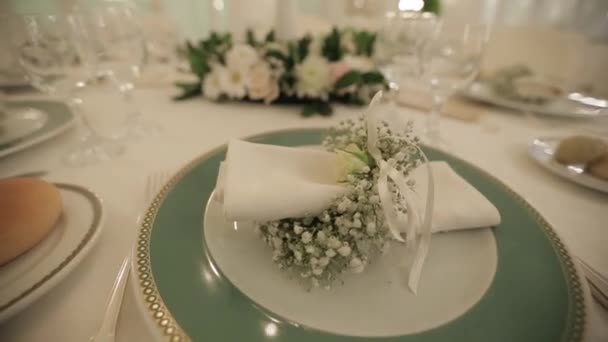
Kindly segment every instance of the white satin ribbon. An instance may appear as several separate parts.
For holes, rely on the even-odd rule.
[[[406,247],[415,250],[408,278],[408,285],[411,291],[416,294],[423,266],[430,246],[432,218],[434,198],[434,184],[433,175],[426,155],[418,148],[426,166],[428,179],[427,184],[428,188],[424,216],[424,220],[420,222],[419,210],[411,199],[412,190],[407,184],[407,178],[390,163],[382,158],[381,152],[377,146],[378,138],[377,118],[375,118],[375,107],[382,97],[382,92],[380,91],[375,94],[370,103],[366,116],[368,137],[367,142],[367,148],[369,153],[374,159],[379,168],[379,176],[377,184],[381,207],[385,216],[385,221],[394,239],[402,243],[406,243]],[[395,207],[395,199],[391,193],[389,185],[389,178],[399,190],[404,199],[407,212],[407,216],[398,213]],[[400,227],[405,227],[406,239],[402,238]]]

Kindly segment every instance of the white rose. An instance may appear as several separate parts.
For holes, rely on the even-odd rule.
[[[366,72],[370,71],[374,69],[374,65],[371,59],[366,57],[350,55],[344,55],[343,62],[347,64],[353,70],[357,70],[362,72]]]
[[[221,74],[227,72],[223,66],[214,66],[211,71],[206,75],[203,81],[203,96],[209,99],[214,101],[218,99],[222,93]]]
[[[368,166],[366,160],[368,159],[367,154],[359,149],[356,145],[351,144],[346,147],[344,151],[338,150],[337,152],[338,172],[337,179],[342,180],[346,179],[349,175],[353,173],[362,172],[364,168]]]
[[[263,99],[266,104],[270,103],[279,97],[279,91],[278,80],[273,75],[272,69],[270,67],[267,62],[260,61],[251,67],[248,74],[247,81],[247,87],[249,91],[249,97],[252,99]]]
[[[243,72],[247,72],[254,64],[258,62],[259,58],[257,51],[252,47],[248,45],[244,44],[237,44],[232,47],[226,54],[226,64],[229,69],[235,70],[239,70]]]
[[[326,98],[331,84],[329,63],[326,59],[320,56],[311,54],[300,64],[295,66],[296,80],[296,93],[298,97],[322,98]]]
[[[243,98],[246,94],[246,76],[244,72],[240,69],[222,68],[226,71],[222,71],[219,75],[219,79],[221,88],[225,94],[229,96],[230,98],[239,99]]]

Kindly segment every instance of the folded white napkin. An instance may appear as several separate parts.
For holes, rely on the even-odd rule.
[[[223,200],[226,217],[231,220],[240,221],[255,221],[260,222],[291,217],[300,217],[310,214],[317,214],[329,207],[334,199],[345,191],[345,187],[339,184],[339,171],[336,154],[320,150],[249,143],[244,141],[234,140],[229,143],[226,160],[221,164],[216,189],[218,199]]]
[[[429,163],[434,176],[435,186],[434,206],[431,231],[438,232],[475,228],[489,227],[498,225],[501,219],[497,208],[475,188],[460,176],[445,161],[434,161]],[[424,200],[427,194],[426,180],[427,176],[426,170],[421,166],[414,170],[411,176],[416,182],[415,192],[419,195],[419,202],[422,210],[419,212],[424,212]]]
[[[231,220],[260,222],[292,217],[301,217],[308,214],[318,214],[331,205],[332,201],[347,189],[338,183],[341,171],[338,166],[336,154],[319,150],[258,144],[235,140],[229,143],[227,157],[221,166],[216,188],[217,199],[223,202],[226,217]],[[435,199],[432,232],[494,226],[501,222],[498,210],[480,193],[450,168],[446,162],[431,162],[435,183]],[[421,212],[424,212],[424,200],[426,196],[426,170],[420,167],[411,174],[418,184],[415,191],[419,195]]]

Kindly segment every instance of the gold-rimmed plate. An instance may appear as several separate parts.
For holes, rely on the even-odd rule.
[[[365,274],[356,280],[365,289],[347,296],[348,287],[335,288],[331,298],[340,317],[328,314],[326,302],[318,300],[327,293],[295,293],[284,283],[262,284],[273,281],[277,271],[261,240],[237,240],[221,217],[221,209],[210,200],[216,183],[219,164],[225,157],[226,150],[223,146],[194,160],[175,175],[159,193],[146,213],[134,248],[131,273],[139,304],[159,341],[289,341],[346,342],[355,341],[414,342],[477,341],[582,342],[585,336],[590,297],[581,274],[566,247],[542,216],[521,197],[491,175],[456,157],[435,149],[423,147],[430,160],[443,160],[494,204],[500,210],[502,221],[496,228],[486,232],[489,242],[485,261],[497,260],[480,266],[490,272],[468,276],[462,270],[472,266],[467,262],[434,251],[437,262],[435,272],[430,260],[424,277],[438,287],[423,286],[418,297],[408,299],[425,301],[426,306],[406,305],[396,300],[378,306],[378,302],[353,309],[353,305],[363,304],[362,296],[370,297],[372,292],[381,300],[384,289],[392,289],[390,282],[384,282],[374,289],[363,285]],[[254,142],[288,146],[318,145],[327,132],[319,129],[293,129],[262,134],[248,139]],[[476,292],[469,305],[454,305],[467,291],[440,291],[439,286],[459,286],[453,278],[462,277],[461,288],[472,289],[471,281],[490,285]],[[362,317],[370,315],[395,321],[389,327],[381,319],[364,322]],[[411,324],[407,317],[425,316],[424,324]],[[440,300],[424,300],[438,293],[453,298]],[[327,321],[320,321],[311,315],[326,315]],[[456,241],[445,240],[446,244],[455,247]],[[390,309],[400,309],[392,318]],[[447,269],[457,270],[452,278]],[[468,242],[478,245],[465,236],[460,236]],[[449,309],[455,315],[443,316]],[[436,237],[436,247],[440,246],[441,241]],[[466,252],[468,247],[458,243]],[[431,280],[434,273],[440,277]]]
[[[65,278],[86,255],[95,243],[101,231],[104,217],[103,207],[100,198],[86,188],[72,184],[56,183],[63,201],[63,212],[58,222],[49,235],[32,249],[7,264],[0,267],[0,322],[14,315],[29,305]]]

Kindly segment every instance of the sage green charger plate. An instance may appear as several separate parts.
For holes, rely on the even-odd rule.
[[[10,108],[31,108],[43,112],[48,116],[43,126],[30,134],[0,145],[0,158],[30,147],[48,140],[62,133],[71,127],[75,122],[75,117],[73,113],[67,105],[60,102],[44,100],[26,100],[22,101],[11,101],[6,104]]]
[[[571,342],[583,340],[587,323],[588,294],[573,259],[548,223],[524,200],[495,178],[462,160],[439,151],[424,148],[430,160],[445,160],[458,173],[487,197],[501,211],[502,223],[492,231],[496,242],[497,263],[494,277],[485,293],[468,311],[453,320],[431,329],[406,335],[378,337],[366,337],[342,335],[304,327],[296,322],[290,322],[254,303],[225,277],[210,256],[203,233],[204,210],[215,186],[219,163],[224,159],[226,150],[223,146],[196,159],[176,174],[159,193],[148,210],[139,233],[133,260],[135,286],[142,307],[156,335],[164,341],[314,341],[318,342],[341,341],[432,342],[446,341]],[[318,129],[299,129],[258,135],[249,139],[255,142],[291,146],[319,144],[325,131]],[[381,313],[370,308],[370,315]]]

